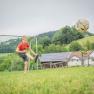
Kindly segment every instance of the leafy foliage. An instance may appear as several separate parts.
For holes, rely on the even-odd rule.
[[[84,37],[82,33],[77,31],[74,27],[65,26],[65,27],[61,29],[57,34],[57,31],[53,38],[54,41],[59,41],[61,45],[62,44],[68,44],[74,40],[80,39]],[[59,34],[58,35],[58,33],[59,33]]]
[[[63,51],[64,52],[69,50],[62,45],[60,45],[50,44],[49,46],[45,47],[45,53],[49,53],[58,52],[62,52]]]
[[[16,47],[20,40],[19,38],[17,39],[11,39],[7,41],[1,42],[0,45],[0,53],[10,53],[15,52]]]
[[[50,43],[51,45],[51,41],[49,37],[47,36],[43,36],[45,37],[41,37],[39,41],[39,43],[43,45],[43,49],[45,46],[49,46]]]
[[[69,47],[69,50],[72,51],[78,51],[83,50],[82,46],[77,42],[72,42]]]
[[[94,50],[94,42],[92,43],[91,44],[91,49]]]

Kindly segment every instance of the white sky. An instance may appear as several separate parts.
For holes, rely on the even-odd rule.
[[[94,33],[94,0],[0,0],[0,34],[5,34],[22,35],[36,35],[40,33],[51,31],[59,29],[64,26],[67,25],[74,25],[77,21],[79,19],[85,18],[89,21],[90,25],[90,27],[89,31],[93,33]]]

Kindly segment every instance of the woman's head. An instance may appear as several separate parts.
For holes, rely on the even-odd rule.
[[[27,40],[26,36],[24,36],[26,35],[22,36],[22,42],[26,42]]]

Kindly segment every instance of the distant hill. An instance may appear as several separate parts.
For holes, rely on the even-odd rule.
[[[44,33],[38,35],[38,37],[42,37],[47,36],[50,38],[53,37],[53,36],[58,30],[54,31],[51,31]]]
[[[52,38],[54,34],[60,30],[55,30],[57,31],[51,31],[44,33],[38,35],[38,37],[40,37],[47,36],[51,38],[51,36]],[[94,34],[89,32],[82,32],[82,33],[85,37],[90,36],[94,36]]]
[[[69,50],[69,47],[71,43],[75,41],[75,42],[77,42],[82,45],[83,48],[85,48],[85,46],[87,42],[94,43],[94,34],[89,32],[81,32],[81,34],[84,36],[83,38],[80,39],[76,39],[71,42],[69,44],[65,44],[66,46],[64,47]],[[54,35],[58,34],[59,31],[51,31],[51,32],[44,33],[39,35],[38,37],[40,37],[40,38],[38,38],[38,40],[39,42],[38,43],[41,44],[41,42],[40,42],[41,40],[40,39],[46,36],[48,36],[51,42],[51,44],[55,43],[52,41]],[[68,38],[67,35],[65,34],[65,37]],[[49,49],[50,49],[50,46],[49,46]],[[61,40],[57,41],[58,42]],[[53,47],[53,48],[55,48]],[[43,41],[43,40],[42,40]],[[42,45],[43,45],[43,44]],[[50,45],[50,44],[49,44]],[[61,44],[62,45],[62,44]],[[54,45],[55,46],[55,45]],[[62,49],[62,48],[61,48]]]
[[[59,35],[60,32],[60,30],[56,30],[56,31],[49,31],[50,32],[43,33],[38,35],[37,37],[38,37],[38,42],[41,43],[41,41],[44,41],[44,37],[46,37],[47,38],[48,37],[50,40],[51,43],[53,43],[53,39],[56,39],[54,40],[55,41],[55,43],[58,43],[59,41],[61,42],[64,39],[64,40],[68,40],[68,33],[66,31],[64,34],[65,37],[64,38],[62,37],[62,40],[61,39],[59,39],[58,35]],[[76,40],[80,38],[77,38],[77,37],[82,36],[82,38],[89,37],[89,36],[94,36],[94,34],[90,33],[90,32],[79,32],[82,33],[79,35],[77,34],[77,37],[75,36],[75,34],[74,34],[75,38],[73,38],[71,37],[71,39],[70,40],[74,39],[73,40]],[[66,43],[66,42],[63,42],[63,43]],[[32,40],[33,41],[36,39]],[[57,36],[56,38],[55,36]],[[63,37],[63,34],[62,34]],[[73,35],[70,35],[73,36]],[[70,36],[69,36],[70,39]],[[54,36],[54,35],[56,35]],[[58,37],[58,39],[57,38]],[[77,32],[77,31],[76,32]],[[75,32],[74,32],[75,33]],[[62,44],[62,43],[61,44]]]
[[[20,38],[16,38],[16,39],[13,37],[14,38],[10,37],[4,37],[6,38],[2,37],[0,41],[0,53],[7,53],[14,52],[16,47],[20,40]],[[40,34],[36,37],[38,37],[38,45],[41,44],[42,46],[45,45],[47,46],[51,44],[55,44],[54,43],[52,40],[55,34],[56,36],[59,32],[59,30],[55,30],[57,31],[51,31],[44,33]],[[74,40],[78,42],[82,45],[85,44],[87,41],[92,42],[94,42],[94,34],[87,32],[82,32],[82,33],[84,36],[84,38],[76,40],[78,39],[76,39]],[[31,43],[32,41],[31,46],[34,45],[35,45],[36,41],[35,43],[35,38],[34,36],[32,40]],[[65,39],[66,37],[69,38],[69,37],[66,36],[66,32],[64,33],[65,35]],[[68,48],[70,44],[66,44],[67,46]],[[57,41],[55,42],[57,42],[61,41],[59,40]],[[62,43],[61,44],[62,46]]]
[[[0,42],[0,53],[10,53],[15,52],[16,47],[18,43],[19,43],[21,39],[19,38],[15,39],[10,39],[6,41],[5,40]]]

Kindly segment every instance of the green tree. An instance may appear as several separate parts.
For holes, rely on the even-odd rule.
[[[38,54],[40,54],[44,52],[44,48],[43,48],[42,44],[39,44],[38,42],[37,48]],[[36,50],[36,45],[34,45],[36,44],[32,45],[32,48],[35,52]]]
[[[92,43],[91,44],[91,49],[94,50],[94,42]]]
[[[11,53],[15,52],[16,47],[20,40],[20,38],[16,38],[18,39],[10,39],[6,41],[1,42],[0,45],[0,53]]]
[[[67,47],[63,47],[62,52],[68,52],[69,50]]]
[[[77,31],[74,27],[66,26],[65,27],[61,29],[57,32],[55,33],[53,37],[53,42],[54,40],[56,45],[56,43],[59,44],[57,43],[62,44],[68,44],[74,40],[80,39],[84,37],[82,33]]]
[[[48,53],[53,52],[64,52],[68,51],[68,49],[62,45],[50,44],[49,46],[45,47],[45,52],[50,52]]]
[[[52,52],[58,52],[60,49],[60,47],[55,45],[56,44],[50,44],[49,46],[45,47],[45,52],[49,53]]]
[[[52,39],[52,43],[59,44],[61,44],[62,32],[61,31],[57,31],[53,36]]]
[[[47,45],[48,47],[50,43],[51,45],[51,41],[49,37],[47,36],[46,36],[39,38],[39,41],[38,42],[43,45],[43,47],[44,49]]]
[[[79,51],[83,49],[81,45],[77,42],[72,42],[69,47],[69,50],[72,51]]]

